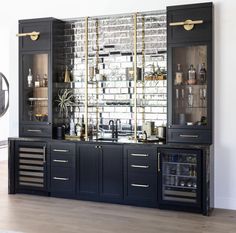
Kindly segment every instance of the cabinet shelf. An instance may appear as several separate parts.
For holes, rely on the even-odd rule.
[[[197,177],[196,176],[184,175],[180,175],[174,174],[176,175],[173,174],[165,173],[162,175],[167,176],[171,176],[185,178],[191,178],[196,179]]]
[[[195,190],[198,188],[196,187],[181,186],[177,185],[178,186],[174,185],[169,185],[165,184],[162,186],[170,188],[177,188],[185,190]]]
[[[177,164],[182,165],[196,165],[196,163],[191,163],[177,162],[163,162],[163,164],[170,164],[179,165]]]

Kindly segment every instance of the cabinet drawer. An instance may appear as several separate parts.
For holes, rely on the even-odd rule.
[[[198,143],[204,144],[208,144],[212,143],[212,134],[210,130],[195,130],[197,129],[191,130],[173,129],[168,129],[168,142],[171,143],[179,143],[177,142],[184,143],[195,143],[200,144]]]
[[[20,126],[20,137],[42,137],[51,138],[51,134],[52,130],[50,125],[35,125],[25,124]]]
[[[184,42],[202,41],[204,37],[204,41],[211,40],[212,34],[212,3],[208,3],[204,4],[191,4],[193,5],[167,7],[167,21],[168,39],[168,43]],[[192,30],[185,30],[183,26],[170,26],[170,23],[183,22],[187,20],[197,21],[201,20],[204,21],[200,24],[195,24]]]
[[[152,160],[156,160],[157,156],[157,151],[155,149],[141,148],[134,149],[136,148],[132,149],[128,149],[127,156],[128,154],[128,161],[131,163],[135,163],[137,162],[144,165]]]
[[[152,200],[157,199],[157,175],[143,175],[139,174],[129,173],[128,176],[128,185],[127,194],[129,198],[140,199],[147,199]]]
[[[38,39],[34,41],[35,40],[31,40],[30,36],[19,37],[19,46],[21,50],[31,50],[29,51],[36,50],[49,50],[50,48],[50,28],[51,22],[49,21],[43,21],[33,22],[30,20],[23,20],[25,21],[20,21],[19,29],[19,33],[39,32],[40,34]]]
[[[128,172],[146,173],[157,173],[157,164],[156,160],[149,160],[145,161],[141,158],[132,159],[128,158]]]
[[[61,142],[63,143],[52,143],[51,146],[51,154],[53,154],[58,155],[56,154],[65,155],[75,155],[75,144],[73,143],[65,143]]]
[[[62,192],[64,193],[73,192],[74,194],[75,190],[75,170],[70,168],[63,168],[55,167],[51,167],[51,191],[54,192]]]

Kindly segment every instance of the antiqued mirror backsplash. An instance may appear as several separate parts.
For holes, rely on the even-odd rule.
[[[115,121],[119,118],[119,123],[118,127],[119,135],[132,135],[134,132],[136,118],[137,133],[142,132],[144,127],[151,126],[151,133],[149,129],[148,134],[155,134],[155,127],[166,125],[167,117],[167,95],[166,66],[167,59],[166,48],[166,12],[146,12],[137,14],[137,24],[134,26],[134,14],[114,15],[88,18],[88,28],[84,17],[73,20],[68,20],[65,25],[63,41],[65,48],[61,51],[63,60],[59,66],[57,75],[54,79],[54,121],[57,123],[66,123],[68,130],[70,124],[75,124],[81,119],[87,116],[88,130],[91,124],[95,132],[110,133],[111,129],[111,120]],[[134,62],[135,58],[137,67],[136,72],[136,76],[137,82],[134,81]],[[60,98],[64,95],[66,103],[59,104]],[[67,104],[66,109],[66,113],[59,107]],[[136,53],[134,50],[134,43],[136,43]],[[69,132],[73,135],[77,132]],[[88,65],[86,68],[86,58]]]

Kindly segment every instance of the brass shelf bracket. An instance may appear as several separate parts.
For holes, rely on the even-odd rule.
[[[185,30],[189,31],[193,29],[195,24],[203,24],[203,20],[194,20],[194,21],[190,19],[188,19],[183,22],[173,22],[169,23],[169,26],[183,26]]]
[[[30,37],[32,41],[36,41],[39,37],[40,36],[40,32],[32,31],[34,32],[24,33],[19,33],[15,35],[19,37],[24,37],[29,36]]]

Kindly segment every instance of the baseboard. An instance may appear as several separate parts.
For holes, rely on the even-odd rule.
[[[236,210],[236,198],[229,198],[219,197],[215,197],[215,208],[220,208],[225,209]]]

